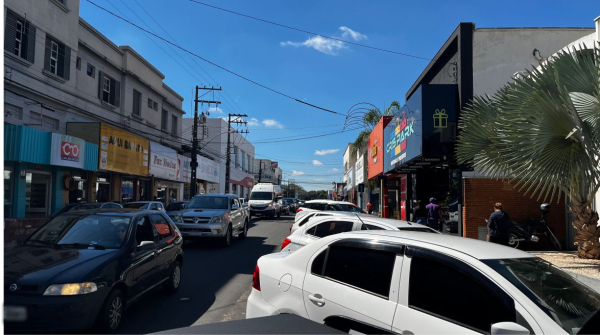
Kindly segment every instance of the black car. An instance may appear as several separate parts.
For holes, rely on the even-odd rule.
[[[92,209],[114,209],[123,208],[123,206],[117,203],[111,202],[100,203],[88,202],[84,202],[80,203],[73,203],[65,205],[65,206],[49,217],[52,219],[59,215],[69,211],[75,210]]]
[[[56,332],[84,330],[97,326],[97,330],[103,333],[115,332],[120,323],[124,308],[155,287],[162,285],[167,292],[175,292],[180,286],[183,257],[181,233],[165,213],[146,210],[142,211],[125,209],[101,210],[70,211],[51,220],[12,250],[6,250],[4,260],[4,324],[6,333],[17,332]]]

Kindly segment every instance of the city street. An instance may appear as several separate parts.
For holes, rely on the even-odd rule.
[[[243,319],[245,318],[246,300],[251,291],[252,276],[257,259],[262,255],[279,251],[282,242],[289,233],[289,229],[293,222],[293,216],[283,216],[275,220],[252,219],[248,238],[241,241],[235,238],[230,248],[223,248],[209,241],[187,242],[184,247],[185,257],[182,274],[182,283],[178,292],[170,297],[159,290],[148,295],[125,312],[124,320],[118,332],[123,334],[150,333],[188,326]]]

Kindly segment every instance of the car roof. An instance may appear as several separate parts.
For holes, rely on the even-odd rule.
[[[225,197],[232,198],[236,197],[237,199],[237,195],[233,194],[200,194],[196,195],[192,198],[201,197]]]
[[[365,237],[372,239],[403,243],[403,240],[409,240],[437,246],[454,250],[471,256],[480,260],[485,259],[525,258],[536,257],[528,253],[517,249],[511,248],[499,244],[468,238],[443,234],[424,234],[419,232],[405,231],[396,231],[379,230],[375,231],[358,231],[347,233],[337,234],[338,237],[343,234],[347,236],[360,237]]]
[[[113,214],[123,216],[128,216],[132,217],[137,215],[141,213],[147,213],[156,214],[161,212],[153,210],[141,210],[129,208],[109,208],[111,209],[103,208],[96,209],[91,209],[75,210],[63,213],[58,216],[67,215],[72,215],[77,214],[86,215],[84,214],[90,215],[95,214],[108,215]]]
[[[122,205],[131,204],[140,204],[157,203],[161,203],[162,205],[162,202],[158,201],[132,201],[134,202],[129,202],[125,204]]]
[[[307,203],[325,203],[332,204],[339,203],[336,201],[325,199],[318,199],[316,200],[311,200],[304,202]]]

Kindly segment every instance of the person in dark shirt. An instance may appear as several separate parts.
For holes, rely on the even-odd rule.
[[[508,245],[510,229],[512,225],[512,221],[508,213],[503,210],[502,203],[498,202],[494,204],[494,211],[490,216],[489,220],[486,220],[489,230],[490,242],[496,243],[504,245]]]
[[[427,216],[427,211],[422,204],[422,200],[418,200],[414,212],[414,219],[416,223],[423,224],[427,224],[426,220]]]
[[[431,198],[430,199],[430,204],[429,204],[425,207],[427,212],[427,225],[433,229],[438,230],[438,228],[441,232],[440,225],[441,209],[439,205],[437,205],[437,199],[433,197]]]

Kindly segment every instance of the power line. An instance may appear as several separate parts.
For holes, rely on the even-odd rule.
[[[209,60],[162,37],[132,22],[97,4],[90,0],[85,0],[88,2],[98,8],[141,30],[178,48],[214,66],[235,76],[272,92],[305,105],[330,113],[342,116],[346,116],[345,114],[341,113],[315,105],[314,105],[293,97],[287,94],[267,86],[237,73],[213,62]]]
[[[284,28],[301,32],[324,38],[346,43],[353,45],[371,49],[393,54],[425,60],[433,60],[429,58],[399,52],[385,49],[345,40],[333,37],[312,32],[302,29],[293,27],[259,18],[248,15],[230,10],[219,7],[194,0],[189,0],[189,1],[205,6],[237,15],[244,17]]]

